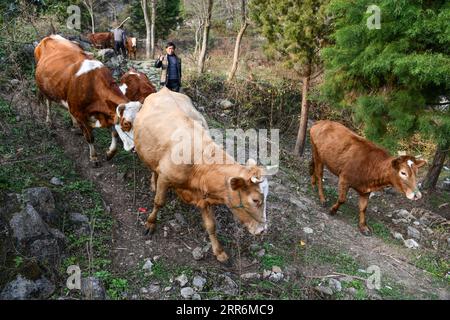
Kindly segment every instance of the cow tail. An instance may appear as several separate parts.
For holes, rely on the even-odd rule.
[[[314,169],[315,171],[314,166],[315,168],[314,163],[314,157],[313,155],[309,165],[309,170],[310,176],[313,176],[314,174]]]

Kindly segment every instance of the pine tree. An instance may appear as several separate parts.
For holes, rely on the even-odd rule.
[[[325,13],[329,0],[307,0],[303,1],[281,0],[252,0],[250,4],[250,11],[252,18],[261,29],[262,34],[267,38],[266,52],[282,61],[289,67],[297,71],[302,76],[302,97],[300,123],[294,153],[302,156],[306,135],[308,112],[308,97],[311,75],[321,64],[320,49],[327,39],[330,33],[331,21]]]
[[[426,187],[434,187],[439,173],[443,165],[450,146],[450,23],[450,3],[444,0],[440,1],[413,0],[409,1],[374,0],[333,0],[329,7],[329,13],[335,16],[335,32],[333,36],[335,44],[323,51],[326,72],[323,92],[325,97],[329,102],[345,107],[349,107],[353,112],[355,120],[362,123],[367,137],[393,149],[401,139],[406,139],[416,133],[420,133],[422,137],[433,139],[437,145],[436,159],[440,159],[434,166],[433,174],[429,175],[424,183]],[[375,2],[380,10],[380,28],[369,28],[373,13],[368,7]]]

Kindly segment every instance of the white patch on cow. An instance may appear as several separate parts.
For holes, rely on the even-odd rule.
[[[266,201],[269,191],[269,186],[267,178],[263,178],[265,179],[259,184],[259,187],[264,197],[264,212],[263,210],[264,216],[264,230],[267,230],[267,224],[266,205]]]
[[[136,101],[134,102],[128,102],[125,107],[125,109],[122,116],[125,120],[131,123],[133,123],[137,113],[140,109],[142,105],[140,102]]]
[[[96,120],[94,127],[96,128],[100,128],[101,126],[101,124],[99,120]]]
[[[131,38],[132,46],[135,47],[136,47],[136,38],[134,37]]]
[[[124,148],[126,151],[130,151],[134,146],[134,131],[132,128],[129,132],[125,132],[121,129],[120,125],[115,125],[115,128],[118,134],[123,143]]]
[[[117,148],[117,140],[115,136],[113,134],[112,136],[112,140],[109,148],[109,152],[112,152],[116,150]]]
[[[80,68],[76,74],[77,77],[89,72],[95,69],[103,67],[103,64],[99,61],[95,60],[91,60],[85,59],[82,64]]]
[[[61,102],[60,102],[65,108],[69,109],[69,106],[67,101],[61,100]]]
[[[136,76],[140,77],[140,74],[132,71],[129,71],[129,74],[132,75],[138,75]]]
[[[126,84],[121,84],[123,85],[119,86],[119,88],[124,95],[126,94],[127,86]]]
[[[412,168],[412,165],[415,163],[411,160],[407,160],[407,163],[410,168]]]
[[[52,35],[49,37],[55,40],[62,41],[70,41],[68,40],[63,37],[59,35]]]
[[[119,136],[123,143],[125,151],[129,151],[134,148],[134,132],[133,127],[129,132],[125,132],[121,129],[120,125],[115,125],[115,128]],[[133,123],[137,113],[140,109],[142,105],[140,102],[129,102],[125,105],[125,109],[123,112],[122,116],[124,119],[132,124]]]

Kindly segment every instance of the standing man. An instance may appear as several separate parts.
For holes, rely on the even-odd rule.
[[[166,46],[166,54],[161,56],[156,60],[155,65],[156,68],[162,68],[160,82],[161,86],[165,86],[173,91],[179,92],[181,85],[181,60],[174,52],[176,47],[173,42],[168,42]]]
[[[127,55],[125,45],[126,37],[124,29],[123,30],[121,25],[113,30],[114,40],[114,48],[116,55],[121,54],[125,58],[127,58]]]

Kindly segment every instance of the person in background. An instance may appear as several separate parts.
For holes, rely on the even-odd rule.
[[[161,86],[165,86],[172,91],[179,92],[181,87],[181,59],[175,54],[175,50],[176,46],[173,42],[168,42],[166,46],[166,54],[160,56],[158,60],[156,60],[155,65],[156,68],[162,68],[160,82]]]
[[[125,58],[127,58],[127,53],[125,43],[126,45],[126,35],[125,30],[121,27],[123,26],[116,27],[118,28],[113,29],[114,43],[114,48],[116,55],[120,54]]]

